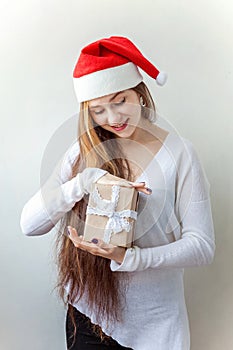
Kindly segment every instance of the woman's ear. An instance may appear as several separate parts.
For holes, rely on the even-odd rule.
[[[140,96],[140,100],[139,98],[140,104],[143,108],[144,106],[145,108],[146,104],[142,96]]]

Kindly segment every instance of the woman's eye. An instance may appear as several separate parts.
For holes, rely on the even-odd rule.
[[[104,111],[105,110],[100,110],[98,111],[94,111],[95,116],[96,115],[99,115],[103,113]]]
[[[125,101],[125,97],[123,98],[118,102],[115,102],[114,104],[115,106],[119,106],[123,104]]]

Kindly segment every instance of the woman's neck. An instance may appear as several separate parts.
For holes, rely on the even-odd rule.
[[[142,117],[139,123],[134,132],[130,137],[129,140],[132,140],[141,144],[145,145],[151,142],[158,140],[163,139],[163,134],[162,136],[161,130],[158,126],[151,122],[149,120]]]

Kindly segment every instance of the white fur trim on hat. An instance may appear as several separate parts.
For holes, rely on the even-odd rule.
[[[136,65],[131,62],[115,67],[102,70],[83,76],[79,78],[73,78],[75,92],[79,103],[85,101],[86,101],[111,94],[116,92],[125,90],[134,87],[142,82],[143,78]]]

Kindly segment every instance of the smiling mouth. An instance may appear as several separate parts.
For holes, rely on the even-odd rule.
[[[119,131],[123,130],[127,127],[128,123],[128,118],[125,123],[121,123],[117,124],[111,126],[114,130]]]
[[[118,124],[113,127],[120,127],[124,125],[126,123],[120,123],[122,124]]]

